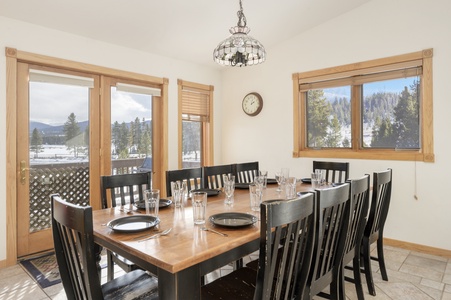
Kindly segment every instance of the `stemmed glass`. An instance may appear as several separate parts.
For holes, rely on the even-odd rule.
[[[275,174],[275,178],[277,182],[278,186],[279,187],[275,190],[278,192],[281,192],[282,191],[281,186],[282,182],[282,178],[283,180],[281,172],[276,172]]]
[[[230,174],[223,176],[224,185],[223,189],[225,194],[226,194],[225,204],[229,205],[233,205],[233,198],[235,186],[235,176]]]

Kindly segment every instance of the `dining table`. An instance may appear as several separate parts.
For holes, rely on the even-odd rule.
[[[182,207],[176,207],[172,204],[160,209],[158,214],[159,224],[153,228],[143,231],[131,232],[115,231],[107,224],[122,217],[141,215],[146,212],[135,207],[131,211],[116,207],[93,211],[94,242],[129,260],[158,277],[158,287],[159,299],[200,299],[202,280],[203,276],[227,264],[235,261],[259,249],[260,227],[260,213],[251,210],[249,190],[236,188],[234,194],[234,205],[225,204],[225,194],[221,192],[214,196],[208,197],[206,209],[206,222],[202,225],[195,225],[193,221],[193,211],[190,199],[185,200]],[[252,224],[245,226],[218,226],[211,222],[210,217],[224,213],[244,213],[252,217]],[[277,184],[268,184],[263,193],[262,200],[284,199],[286,193],[277,191]],[[311,185],[298,182],[297,187],[297,192],[312,191]],[[156,238],[146,239],[150,234],[172,228],[169,234],[160,236]],[[223,236],[210,231],[204,231],[203,226],[228,235]]]

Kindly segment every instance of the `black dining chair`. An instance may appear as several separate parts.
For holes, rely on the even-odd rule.
[[[261,204],[261,216],[260,247],[258,271],[247,267],[241,268],[206,285],[201,288],[201,299],[294,299],[301,295],[308,275],[312,257],[316,225],[316,219],[315,198],[313,193],[308,193],[299,198],[287,200],[274,200],[266,201]]]
[[[313,173],[317,170],[322,170],[325,174],[325,181],[329,183],[344,183],[349,177],[349,162],[339,162],[317,161],[313,161]]]
[[[144,190],[149,189],[151,177],[151,172],[147,172],[145,173],[136,173],[116,175],[101,176],[101,196],[102,208],[121,206],[128,204],[133,204],[135,200],[139,201],[144,199]],[[114,277],[114,263],[122,269],[127,272],[134,270],[139,269],[137,265],[123,257],[107,249],[106,251],[107,263],[107,279],[111,281]]]
[[[142,270],[136,270],[123,275],[102,285],[101,286],[97,264],[93,230],[92,207],[75,205],[62,200],[56,193],[50,196],[52,211],[52,223],[55,252],[62,282],[68,300],[83,299],[110,299],[114,300],[123,299],[158,299],[158,280]]]
[[[260,162],[256,161],[255,162],[237,163],[235,166],[235,181],[238,183],[249,183],[253,182],[255,178],[259,175],[259,163]]]
[[[348,231],[351,208],[350,191],[350,184],[346,183],[336,187],[320,189],[316,189],[316,203],[318,212],[317,233],[314,244],[315,245],[312,264],[304,293],[304,299],[313,299],[315,295],[325,296],[330,299],[340,299],[339,291],[340,269],[344,251],[344,248]],[[322,291],[329,286],[329,296]]]
[[[392,170],[390,169],[380,172],[374,172],[373,175],[372,197],[369,214],[362,241],[362,256],[366,280],[369,292],[372,295],[376,295],[376,291],[374,285],[371,264],[371,260],[374,260],[378,262],[381,275],[384,281],[388,281],[388,277],[385,262],[383,248],[383,232],[388,213],[391,198],[392,182]],[[370,246],[377,241],[377,256],[371,256],[370,252],[371,252]]]
[[[230,164],[226,165],[210,166],[203,167],[203,172],[204,188],[215,189],[223,188],[224,184],[222,175],[227,174],[225,175],[230,174],[235,175],[235,168],[234,164]]]
[[[344,279],[354,283],[356,290],[358,300],[363,300],[364,298],[360,269],[361,245],[368,214],[369,204],[370,182],[370,175],[366,175],[358,179],[347,180],[351,186],[351,214],[349,227],[343,257],[342,266],[340,269],[340,289],[341,299],[346,299]],[[344,276],[344,268],[353,270],[353,278]]]
[[[189,192],[194,189],[198,189],[203,188],[202,173],[202,169],[200,166],[199,168],[195,168],[175,170],[170,170],[166,171],[166,193],[168,197],[172,197],[171,183],[177,181],[187,181],[187,187]]]

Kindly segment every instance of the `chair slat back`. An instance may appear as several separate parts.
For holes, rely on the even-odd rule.
[[[62,200],[58,195],[55,194],[50,196],[52,208],[52,220],[53,236],[56,256],[64,289],[69,300],[76,299],[103,299],[103,294],[101,288],[100,281],[96,265],[93,232],[92,213],[92,209],[89,205],[84,207],[72,204]]]
[[[204,188],[216,189],[221,188],[225,185],[224,184],[222,176],[224,174],[231,174],[235,175],[235,169],[234,164],[228,164],[230,165],[225,165],[213,166],[203,167]]]
[[[101,192],[102,208],[115,207],[118,205],[124,205],[128,203],[135,203],[135,197],[137,201],[144,199],[144,191],[150,187],[151,177],[151,172],[146,172],[144,173],[138,173],[114,175],[105,176],[101,176]]]
[[[370,175],[366,175],[361,178],[347,181],[351,184],[351,214],[347,238],[346,241],[344,253],[344,265],[347,265],[353,258],[355,254],[360,255],[360,246],[366,223],[368,213],[369,205]]]
[[[171,183],[177,181],[186,181],[188,190],[189,191],[193,189],[198,189],[203,188],[202,173],[202,169],[201,167],[195,168],[176,170],[172,170],[166,171],[166,192],[168,197],[172,196]]]
[[[259,165],[258,161],[255,162],[239,163],[235,165],[235,170],[236,176],[235,180],[239,183],[249,183],[254,181],[255,177],[259,175]]]
[[[379,234],[380,231],[383,231],[389,208],[391,198],[392,180],[392,171],[393,170],[389,169],[381,172],[373,172],[373,186],[371,206],[367,224],[365,230],[365,236],[370,237],[370,243],[372,242],[371,236],[375,236]],[[373,239],[377,239],[376,237]]]
[[[350,214],[350,187],[349,182],[336,187],[325,189],[316,190],[317,196],[316,202],[318,211],[318,232],[315,244],[314,261],[314,266],[310,274],[308,284],[311,295],[316,295],[326,286],[332,282],[334,269],[338,270],[343,254],[347,231],[348,230]]]
[[[342,183],[348,180],[349,174],[349,162],[337,162],[317,161],[313,161],[313,171],[320,170],[325,170],[325,178],[326,182],[333,183]]]
[[[254,299],[294,299],[296,295],[302,292],[304,286],[308,275],[312,257],[314,241],[316,218],[315,199],[313,193],[309,193],[299,198],[288,200],[275,200],[263,202],[261,206],[261,229],[259,263],[256,287]]]

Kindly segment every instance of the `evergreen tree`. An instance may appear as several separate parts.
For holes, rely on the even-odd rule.
[[[74,113],[72,113],[68,116],[68,120],[65,122],[64,126],[63,131],[65,135],[65,140],[67,148],[71,150],[74,154],[74,157],[78,157],[78,150],[83,146],[84,142],[83,135],[80,134],[80,128],[76,119],[76,117]]]
[[[139,145],[139,152],[147,157],[147,156],[151,155],[152,151],[152,147],[151,146],[152,136],[151,132],[150,125],[145,123],[144,118],[142,127],[143,129]]]
[[[140,147],[139,147],[141,139],[142,139],[142,130],[141,123],[138,117],[135,118],[133,129],[134,127],[133,144],[139,154],[141,154]]]
[[[198,160],[198,155],[201,151],[200,146],[201,135],[200,137],[202,122],[187,121],[183,121],[183,128],[182,141],[183,145],[182,150],[183,148],[183,154],[186,155],[192,152],[195,154],[195,159]]]
[[[341,126],[336,115],[334,115],[330,123],[330,126],[328,134],[326,138],[326,146],[329,147],[340,147],[340,143],[342,139],[341,130]]]
[[[329,123],[329,117],[331,113],[331,106],[324,95],[324,90],[310,90],[307,94],[307,116],[308,138],[308,147],[322,147],[326,145],[326,138],[328,133]]]
[[[124,121],[120,126],[119,134],[118,147],[118,152],[119,158],[120,158],[124,159],[129,157],[129,150],[128,152],[129,146],[129,130],[127,125]]]
[[[406,86],[400,96],[399,101],[397,105],[394,110],[396,121],[397,137],[398,135],[397,146],[399,148],[419,148],[419,102],[417,97],[416,88],[416,83],[412,86],[414,90],[411,94]]]
[[[41,153],[43,140],[41,134],[35,127],[32,133],[30,149],[32,151],[35,153],[34,156],[36,159],[38,156],[38,154],[40,151]]]
[[[412,149],[419,148],[419,109],[418,90],[419,84],[415,81],[410,90],[406,86],[404,89],[397,97],[397,103],[389,114],[385,113],[385,116],[381,122],[377,117],[373,127],[373,136],[371,146],[374,147]],[[384,98],[392,98],[393,93],[388,93]]]
[[[119,153],[120,141],[120,132],[121,134],[120,127],[120,123],[119,125],[118,121],[115,121],[112,128],[112,143],[114,146],[114,153],[117,154]]]
[[[394,127],[391,122],[389,118],[385,118],[381,121],[379,126],[375,125],[375,130],[373,130],[373,135],[372,140],[371,147],[390,148],[393,148],[396,143],[397,138],[396,135]]]

